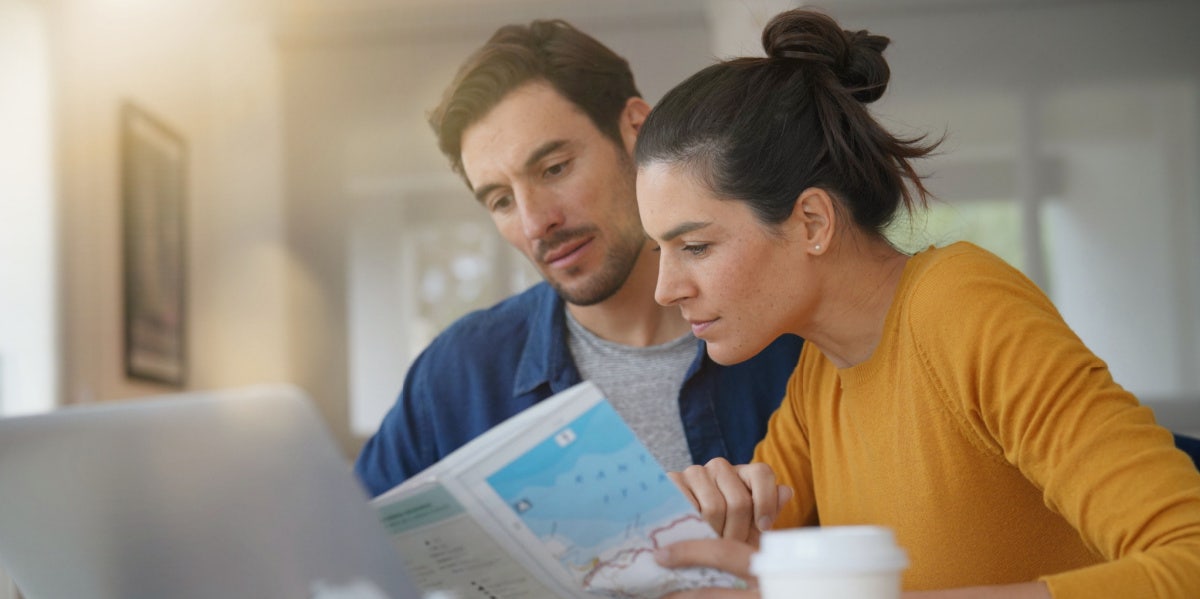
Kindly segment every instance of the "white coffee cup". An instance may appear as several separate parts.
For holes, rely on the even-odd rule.
[[[908,565],[906,553],[897,545],[891,529],[877,526],[830,526],[801,528],[764,532],[761,538],[760,549],[751,559],[750,570],[758,579],[759,588],[763,599],[899,599],[901,592],[901,574]]]

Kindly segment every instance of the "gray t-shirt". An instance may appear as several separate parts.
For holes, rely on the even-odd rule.
[[[695,338],[690,332],[665,344],[647,347],[632,347],[604,340],[587,330],[567,310],[568,345],[582,378],[595,384],[606,396],[616,411],[630,426],[640,440],[667,471],[679,471],[693,464],[680,415],[679,392],[687,370],[698,352]]]

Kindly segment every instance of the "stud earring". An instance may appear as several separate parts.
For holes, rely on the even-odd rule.
[[[817,244],[813,246],[814,251],[820,251],[821,249],[821,245],[819,244]]]

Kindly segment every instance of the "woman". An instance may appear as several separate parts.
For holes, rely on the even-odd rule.
[[[1200,597],[1200,475],[1146,408],[1113,381],[1104,363],[1085,347],[1036,285],[998,258],[966,242],[906,255],[889,243],[882,231],[899,210],[913,211],[925,203],[926,191],[909,161],[928,155],[936,144],[895,137],[873,120],[865,106],[882,96],[889,79],[884,37],[845,30],[820,13],[797,9],[775,17],[762,34],[767,58],[740,58],[706,68],[667,94],[644,123],[637,145],[639,206],[644,226],[661,247],[657,301],[679,307],[716,362],[731,364],[747,359],[785,332],[807,339],[784,401],[748,468],[716,463],[674,477],[724,535],[724,540],[674,545],[658,556],[668,566],[711,565],[744,575],[758,528],[810,525],[877,524],[892,527],[911,559],[903,584],[913,597]],[[775,495],[776,481],[795,493]],[[755,592],[711,590],[712,596]]]

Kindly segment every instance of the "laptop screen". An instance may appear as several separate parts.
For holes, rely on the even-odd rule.
[[[27,598],[310,597],[325,599],[407,599],[421,596],[402,569],[399,556],[358,483],[308,399],[292,386],[266,386],[210,393],[189,393],[109,404],[67,408],[47,414],[0,420],[0,561]]]

